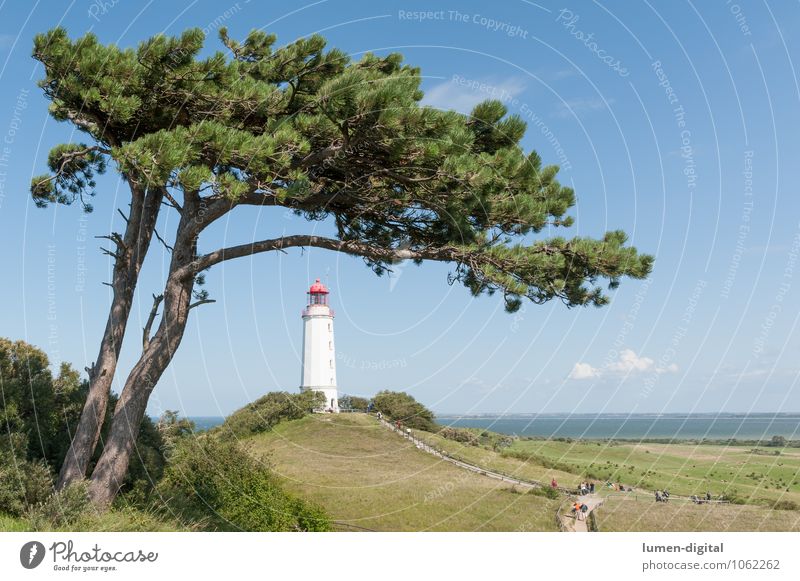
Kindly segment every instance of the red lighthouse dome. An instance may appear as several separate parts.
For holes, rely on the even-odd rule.
[[[328,299],[329,291],[325,285],[321,283],[319,279],[315,279],[317,280],[311,285],[307,294],[308,296],[308,306],[321,305],[328,306]]]
[[[311,285],[309,290],[309,294],[329,294],[329,291],[325,285],[320,282],[320,279],[316,279],[315,283]]]

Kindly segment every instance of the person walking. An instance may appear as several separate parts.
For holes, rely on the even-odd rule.
[[[589,485],[589,490],[591,494],[594,494],[595,490],[595,483],[593,482],[592,481]]]
[[[558,484],[555,478],[552,478],[551,482],[550,484],[553,489],[556,489],[558,486]]]

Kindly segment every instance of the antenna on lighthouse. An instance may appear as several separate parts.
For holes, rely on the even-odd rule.
[[[329,301],[330,292],[326,286],[316,279],[307,292],[307,303],[302,312],[303,328],[303,358],[301,382],[301,390],[305,391],[309,390],[322,393],[325,398],[324,406],[319,411],[339,413],[338,392],[336,378],[335,355],[333,328],[334,311],[330,308]]]

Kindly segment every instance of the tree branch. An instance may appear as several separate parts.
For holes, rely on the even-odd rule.
[[[180,213],[184,212],[182,207],[169,192],[166,187],[165,189],[164,187],[163,192],[164,198],[165,196],[170,203],[166,205],[169,205]]]
[[[389,263],[410,259],[424,259],[442,261],[455,261],[465,257],[465,252],[452,247],[427,248],[423,249],[391,248],[376,246],[356,241],[346,241],[310,235],[294,235],[221,249],[199,257],[179,270],[178,274],[181,278],[203,270],[221,262],[236,258],[274,250],[282,250],[287,248],[311,246],[368,258]]]
[[[160,235],[157,230],[157,229],[153,228],[153,232],[156,237],[164,246],[169,252],[173,252],[173,247],[166,243],[166,242]]]
[[[203,299],[195,302],[189,305],[190,310],[201,305],[206,304],[214,303],[217,301],[213,299]]]
[[[153,323],[157,315],[158,307],[164,298],[164,294],[157,295],[153,294],[153,304],[147,321],[143,331],[143,351],[146,351],[150,343],[150,334]]]

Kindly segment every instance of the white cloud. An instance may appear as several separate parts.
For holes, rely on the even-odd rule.
[[[657,366],[652,358],[637,355],[632,349],[625,349],[621,351],[618,359],[600,368],[593,367],[590,363],[580,362],[576,363],[568,376],[568,379],[579,380],[612,376],[630,375],[651,372],[659,374],[674,373],[678,372],[678,366],[674,363],[664,366]]]
[[[595,378],[600,376],[600,370],[591,366],[590,364],[578,362],[574,366],[568,377],[570,379],[581,380],[586,379]]]
[[[498,100],[508,105],[509,101],[513,100],[525,90],[526,86],[522,79],[510,78],[498,80],[492,79],[468,79],[458,76],[454,77],[434,86],[425,93],[422,103],[439,109],[452,110],[467,114],[478,104],[489,99]]]
[[[654,362],[652,358],[638,356],[633,350],[625,349],[620,352],[620,356],[618,361],[608,364],[607,369],[611,372],[623,373],[624,374],[635,372],[642,372],[654,369]]]

